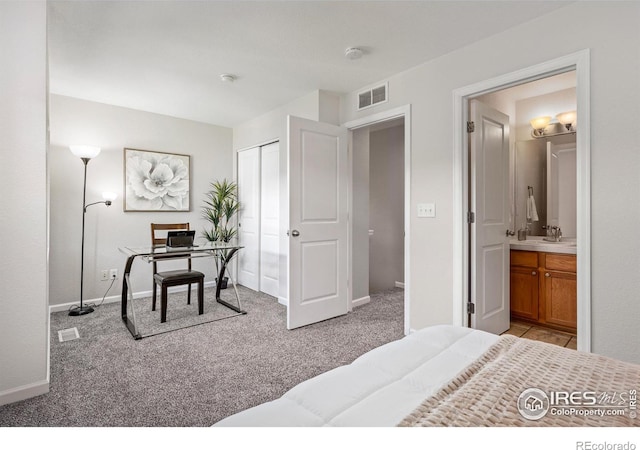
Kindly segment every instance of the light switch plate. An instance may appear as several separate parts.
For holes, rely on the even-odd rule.
[[[435,207],[435,203],[420,203],[422,204],[418,204],[418,217],[430,218],[434,218],[436,215]]]

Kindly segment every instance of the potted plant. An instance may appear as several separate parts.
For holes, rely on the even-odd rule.
[[[238,212],[240,207],[237,195],[237,184],[224,179],[220,181],[211,182],[211,190],[205,194],[204,206],[202,208],[202,216],[211,224],[202,232],[202,236],[209,242],[230,242],[233,238],[237,237],[238,231],[236,225],[235,216]],[[220,282],[223,289],[227,287],[228,277],[224,277]],[[218,258],[215,258],[216,266],[216,275],[219,275],[219,263]],[[222,257],[227,258],[228,253],[224,253]],[[218,283],[217,277],[215,282]]]

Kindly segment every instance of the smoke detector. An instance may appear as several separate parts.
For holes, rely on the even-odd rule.
[[[222,82],[231,83],[235,81],[236,80],[236,76],[231,74],[222,74],[221,73],[220,78]]]
[[[345,50],[345,57],[348,59],[353,60],[358,59],[363,56],[363,52],[360,48],[354,47],[350,47]]]

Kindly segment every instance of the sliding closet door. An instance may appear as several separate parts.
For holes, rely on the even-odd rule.
[[[238,283],[256,291],[260,289],[259,269],[260,257],[260,147],[238,152],[238,194],[240,206],[238,236],[239,244],[244,247],[238,252]]]
[[[260,291],[275,297],[279,297],[279,214],[280,210],[279,199],[279,144],[278,142],[261,147],[261,206],[260,247]]]

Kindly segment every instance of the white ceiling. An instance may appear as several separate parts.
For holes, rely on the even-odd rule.
[[[343,93],[355,90],[479,40],[567,5],[564,1],[235,1],[50,1],[49,30],[50,89],[53,93],[225,126],[234,126],[318,89]],[[359,46],[366,53],[360,60],[347,60],[344,56],[345,48]],[[223,73],[236,74],[235,83],[222,83],[218,76]]]

